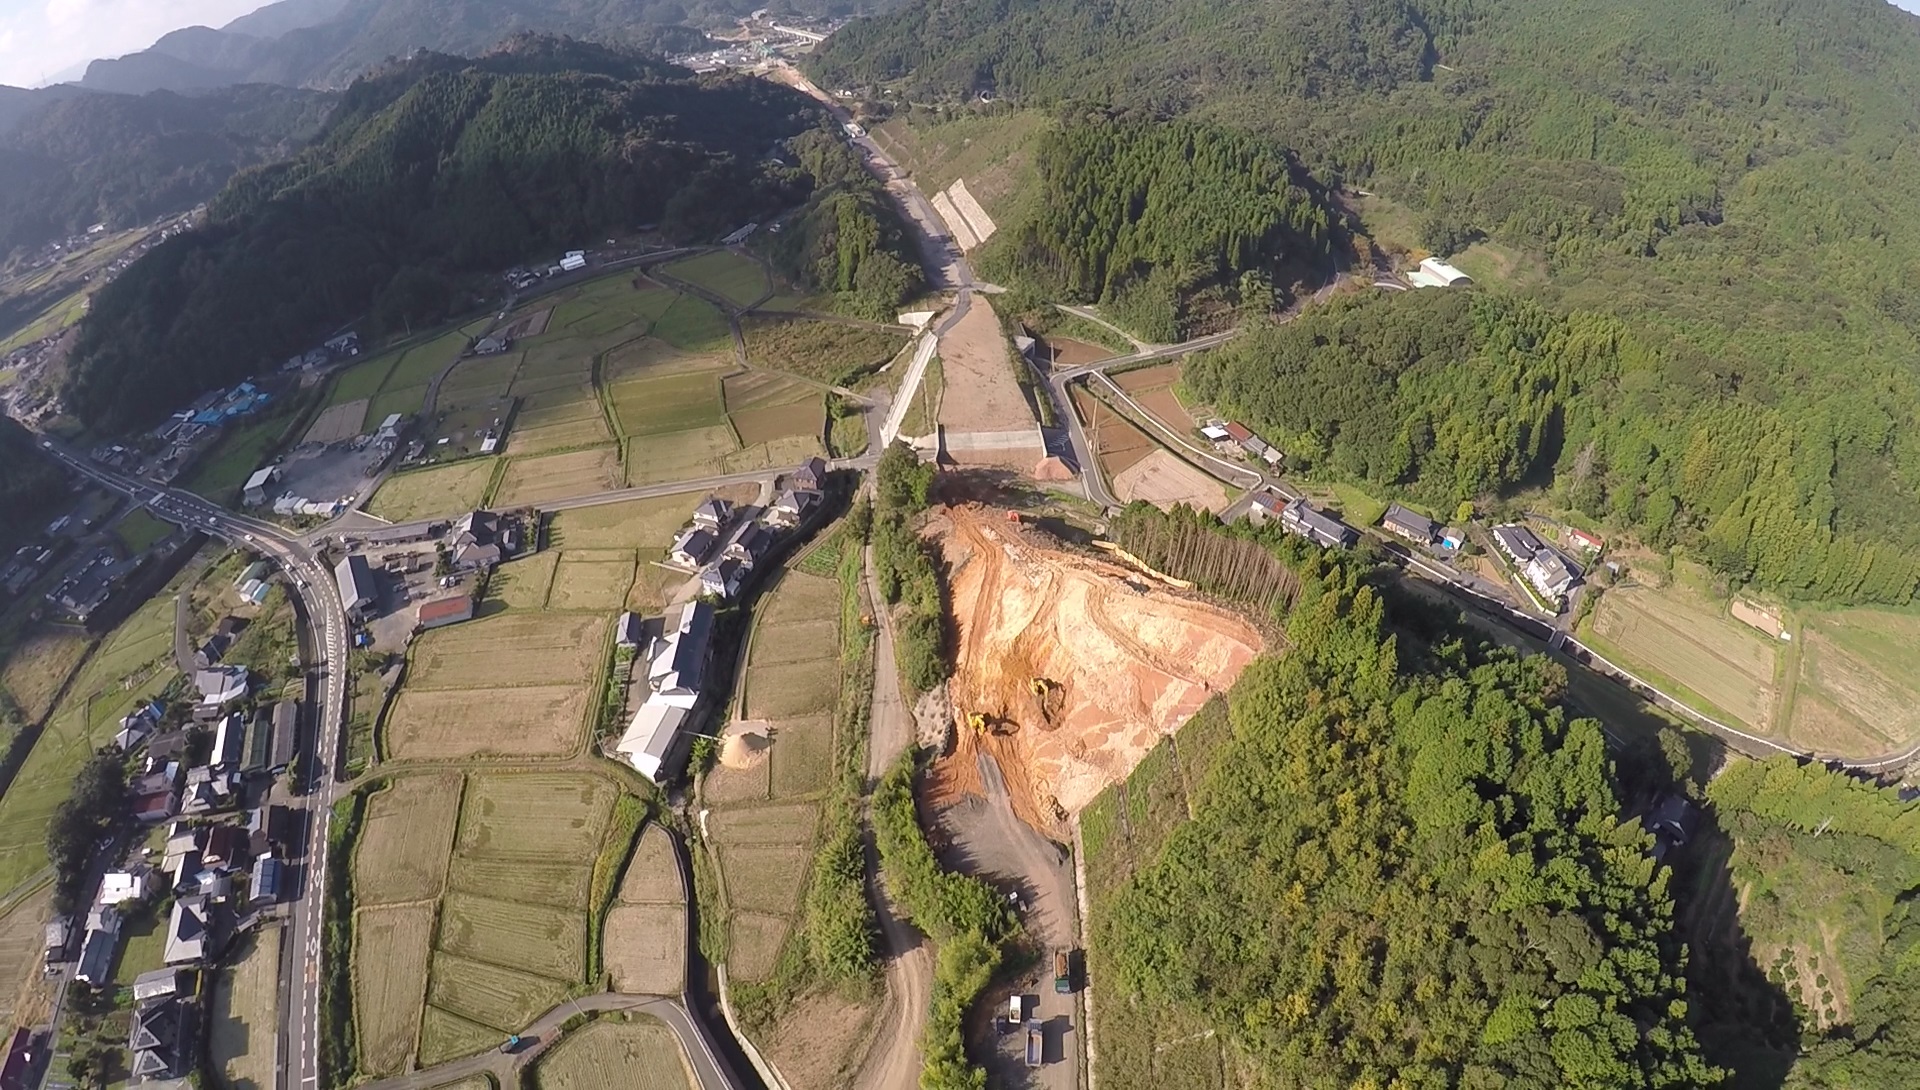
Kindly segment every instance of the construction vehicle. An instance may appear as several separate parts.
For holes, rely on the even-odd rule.
[[[969,729],[980,734],[988,733],[988,721],[984,713],[974,712],[968,714],[966,719]]]
[[[1056,951],[1054,957],[1054,986],[1057,994],[1070,994],[1072,990],[1072,983],[1069,951],[1062,949]]]
[[[1036,696],[1043,697],[1047,696],[1054,686],[1052,682],[1043,677],[1036,677],[1031,679],[1029,684],[1030,690]]]
[[[1043,1065],[1044,1036],[1040,1021],[1036,1019],[1028,1022],[1025,1059],[1027,1067],[1036,1068]]]
[[[1023,1007],[1023,998],[1018,992],[1009,997],[1008,1015],[1007,1015],[1009,1027],[1017,1027],[1022,1021],[1024,1016]]]
[[[499,1048],[499,1052],[503,1054],[512,1054],[517,1052],[522,1047],[523,1039],[521,1036],[516,1034],[508,1037]]]

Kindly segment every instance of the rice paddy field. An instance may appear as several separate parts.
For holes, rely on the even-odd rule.
[[[726,298],[738,308],[752,307],[769,294],[771,288],[764,268],[756,261],[728,251],[720,250],[672,262],[661,267],[661,271],[681,280],[707,289]]]
[[[405,685],[412,689],[477,689],[551,685],[555,679],[590,681],[604,652],[607,617],[557,614],[521,614],[510,612],[424,634],[414,645],[412,667]]]
[[[368,513],[391,522],[407,522],[454,515],[481,505],[497,468],[494,459],[472,459],[441,466],[407,471],[389,476],[379,487],[367,505]]]
[[[605,853],[619,788],[594,774],[451,770],[403,776],[370,797],[352,868],[356,899],[354,1000],[363,1075],[385,1076],[473,1054],[522,1029],[587,983],[588,885],[596,860]]]
[[[1760,734],[1774,732],[1780,643],[1729,617],[1722,605],[1677,581],[1658,590],[1631,585],[1614,586],[1603,595],[1582,637],[1595,639],[1596,649],[1664,689],[1690,701],[1707,714],[1728,718]]]
[[[484,757],[565,757],[578,750],[584,735],[588,694],[584,685],[577,682],[565,685],[445,690],[405,690],[395,699],[383,731],[386,753],[395,760],[460,760]]]
[[[547,609],[559,611],[618,611],[624,608],[636,576],[636,561],[634,552],[604,551],[569,551],[561,554],[546,605]]]
[[[438,897],[445,885],[447,866],[464,780],[458,773],[400,777],[369,797],[353,864],[356,902],[364,907],[429,900]]]
[[[1797,657],[1787,737],[1796,745],[1823,753],[1856,756],[1903,750],[1920,738],[1920,671],[1915,671],[1915,649],[1920,647],[1920,614],[1908,611],[1853,609],[1807,613],[1788,661]]]
[[[690,1067],[673,1033],[662,1023],[644,1015],[630,1014],[612,1018],[603,1018],[571,1034],[539,1059],[532,1072],[531,1085],[535,1090],[631,1090],[637,1086],[653,1090],[695,1090]]]
[[[209,1060],[230,1090],[273,1090],[275,1083],[276,1039],[279,1028],[280,933],[278,924],[270,924],[246,935],[214,980],[209,1008]]]
[[[758,607],[734,721],[727,730],[751,741],[723,743],[721,760],[701,781],[701,800],[709,810],[707,829],[717,858],[729,917],[729,971],[748,983],[766,979],[795,920],[812,858],[820,799],[832,774],[834,711],[840,684],[838,620],[841,605],[838,581],[789,569]]]
[[[527,458],[516,457],[509,460],[492,499],[493,506],[508,507],[538,504],[543,501],[583,496],[619,488],[624,477],[618,447],[609,446]]]

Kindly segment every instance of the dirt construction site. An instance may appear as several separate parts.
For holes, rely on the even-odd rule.
[[[1028,531],[999,510],[974,506],[942,509],[928,527],[949,568],[951,606],[958,630],[957,666],[949,687],[959,739],[953,753],[937,765],[928,786],[934,803],[980,793],[975,756],[985,751],[1002,768],[1017,813],[1037,829],[1059,831],[1061,822],[1129,773],[1156,744],[1188,719],[1209,697],[1228,689],[1267,642],[1254,626],[1238,614],[1160,587],[1140,572],[1054,547],[1043,533]]]

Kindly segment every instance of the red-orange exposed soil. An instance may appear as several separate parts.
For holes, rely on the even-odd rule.
[[[975,791],[974,752],[984,746],[997,758],[1022,817],[1043,829],[1089,804],[1103,789],[1125,777],[1150,749],[1192,715],[1210,696],[1229,687],[1265,643],[1257,629],[1236,613],[1147,586],[1125,568],[1041,545],[993,508],[947,508],[930,528],[949,566],[951,601],[959,635],[955,675],[949,685],[961,736],[954,757],[940,763],[929,786],[934,802]],[[984,734],[967,726],[976,712],[988,722]]]

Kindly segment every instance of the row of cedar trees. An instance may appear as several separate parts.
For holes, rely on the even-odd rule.
[[[1227,536],[1209,516],[1182,508],[1167,516],[1137,506],[1121,514],[1111,525],[1111,537],[1119,546],[1154,569],[1193,583],[1199,590],[1252,605],[1269,617],[1291,610],[1300,593],[1300,578],[1264,544],[1254,538]]]

